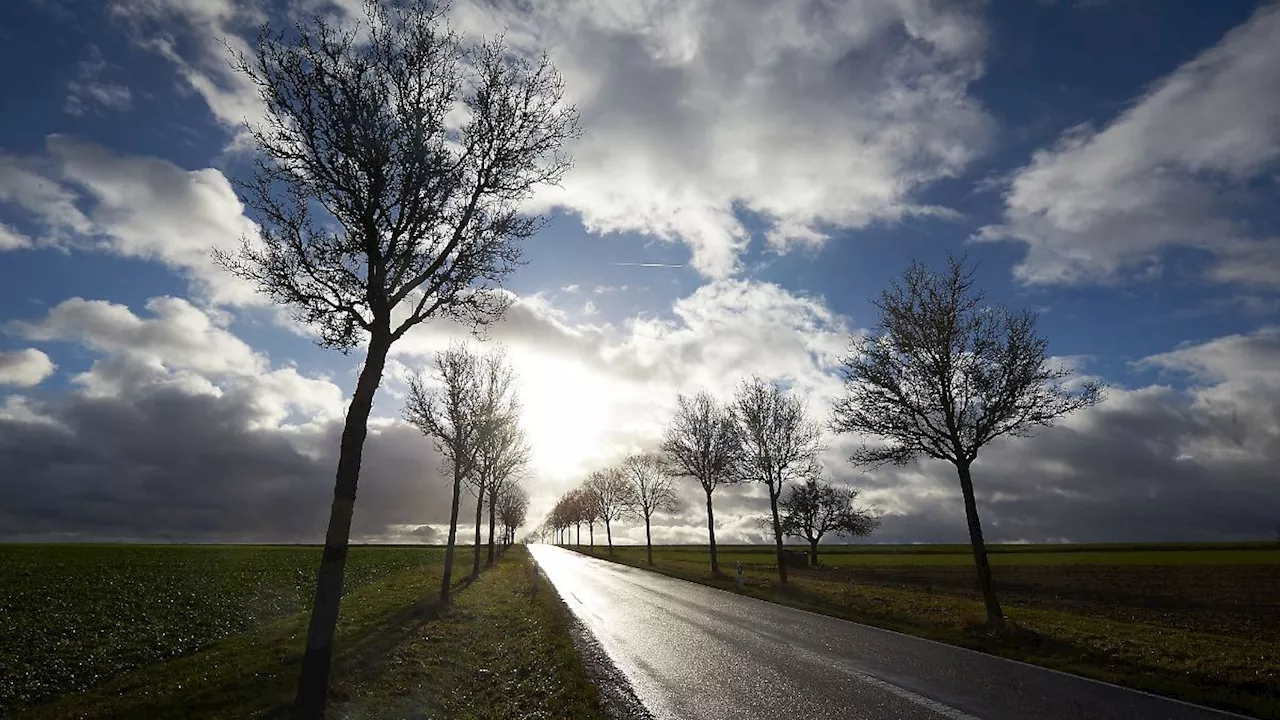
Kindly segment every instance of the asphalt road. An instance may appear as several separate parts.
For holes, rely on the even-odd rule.
[[[1242,717],[837,619],[821,616],[574,553],[554,546],[531,545],[533,555],[570,608],[592,632],[653,717],[684,720],[761,718],[814,719],[826,718],[992,720],[1195,719]]]

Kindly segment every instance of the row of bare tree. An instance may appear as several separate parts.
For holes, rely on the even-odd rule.
[[[712,573],[720,575],[716,545],[713,494],[718,487],[748,482],[761,482],[767,487],[770,503],[769,525],[775,541],[780,581],[786,583],[786,565],[782,562],[783,542],[788,536],[808,541],[812,563],[818,563],[818,543],[827,535],[867,535],[879,524],[869,510],[855,506],[857,490],[840,487],[825,479],[819,457],[822,448],[820,427],[807,418],[803,401],[776,384],[754,376],[742,383],[730,404],[720,404],[708,393],[678,396],[677,409],[658,452],[632,454],[617,465],[592,472],[584,483],[561,497],[545,521],[544,528],[563,542],[570,527],[576,532],[572,542],[580,544],[581,525],[587,525],[589,543],[594,546],[594,526],[600,522],[605,528],[612,554],[612,522],[628,517],[644,521],[648,562],[653,565],[651,521],[654,514],[681,510],[674,482],[678,477],[696,481],[705,493]]]
[[[495,555],[495,524],[501,521],[503,548],[513,540],[516,529],[524,522],[528,506],[528,494],[516,482],[528,467],[530,450],[521,427],[515,374],[500,348],[484,355],[457,341],[435,356],[435,372],[428,377],[419,372],[409,378],[409,391],[404,408],[404,418],[424,433],[444,458],[446,474],[452,477],[450,520],[441,590],[441,602],[449,602],[461,499],[464,486],[475,497],[472,578],[478,576],[481,568],[483,514],[488,507],[487,565],[493,563]]]
[[[364,359],[343,425],[332,502],[294,708],[295,718],[313,720],[324,717],[351,525],[369,416],[392,347],[416,326],[442,317],[481,329],[502,316],[512,300],[500,285],[521,263],[520,244],[542,225],[521,208],[538,186],[556,183],[571,163],[562,146],[580,134],[577,110],[565,101],[562,78],[546,57],[529,58],[495,39],[469,43],[447,26],[447,4],[429,0],[367,1],[357,23],[328,22],[320,8],[285,31],[263,24],[251,53],[233,55],[231,63],[257,90],[265,111],[261,122],[246,127],[256,149],[253,176],[238,181],[239,195],[261,228],[237,253],[215,253],[215,260],[234,274],[252,282],[274,302],[290,307],[296,319],[325,346],[346,352],[361,348]],[[460,482],[469,475],[460,467],[455,471],[453,513],[456,520]]]
[[[680,510],[680,502],[665,458],[655,453],[640,453],[628,456],[619,464],[592,472],[582,484],[561,496],[543,524],[543,530],[555,533],[559,542],[567,541],[569,527],[573,527],[576,534],[574,542],[581,545],[581,525],[588,525],[588,543],[594,548],[594,528],[597,523],[604,525],[609,551],[613,554],[612,527],[614,522],[626,518],[644,521],[649,564],[653,564],[651,522],[655,514]]]

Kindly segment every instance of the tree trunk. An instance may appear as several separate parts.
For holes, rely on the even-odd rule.
[[[495,535],[496,504],[493,490],[491,488],[489,502],[489,531],[488,536],[487,565],[492,565],[494,561],[495,547],[494,541]]]
[[[646,514],[645,519],[646,532],[647,554],[647,560],[649,565],[654,565],[653,559],[650,526],[650,517]]]
[[[295,701],[294,714],[300,720],[323,719],[330,675],[333,637],[338,619],[350,530],[368,420],[391,342],[388,336],[376,335],[370,338],[369,350],[345,419],[336,474],[334,495],[307,633],[306,643]]]
[[[1004,617],[998,600],[990,567],[978,513],[969,463],[958,463],[957,467],[962,489],[971,544],[990,627],[994,630],[1002,630]]]
[[[815,567],[818,565],[818,540],[810,540],[810,564]]]
[[[712,491],[708,489],[706,492],[706,504],[708,521],[709,541],[711,564],[712,573],[715,577],[721,575],[718,562],[713,509],[712,504]]]
[[[610,521],[606,518],[605,524],[610,556],[614,556],[614,551],[612,543],[611,534],[611,528]]]
[[[460,503],[460,496],[463,474],[463,470],[455,462],[451,506],[450,525],[448,534],[440,597],[442,604],[448,606],[450,599],[450,592],[453,564],[456,546],[457,526]]]
[[[777,505],[777,496],[772,485],[770,483],[769,490],[772,514],[773,527],[775,538],[776,552],[779,574],[780,584],[787,585],[787,570],[784,562],[783,549],[783,539]],[[778,490],[780,494],[781,489],[779,486]]]
[[[575,545],[580,547],[580,524],[575,524]]]
[[[483,507],[484,493],[483,486],[477,495],[475,518],[473,565],[471,575],[473,580],[477,578],[480,570],[481,554],[482,545],[481,542],[482,535],[481,530],[481,523],[483,515]]]
[[[592,522],[589,526],[589,541],[590,549],[594,552],[594,525]]]

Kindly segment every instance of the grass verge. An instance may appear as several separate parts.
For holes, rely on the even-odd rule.
[[[1005,606],[1011,629],[997,638],[985,633],[983,606],[976,596],[860,584],[822,578],[822,571],[792,571],[789,586],[778,586],[774,570],[752,567],[742,588],[730,577],[713,577],[704,558],[695,562],[686,551],[667,557],[655,546],[655,566],[646,564],[644,547],[618,547],[613,557],[601,548],[572,547],[580,552],[765,600],[993,654],[1196,703],[1270,719],[1280,719],[1280,651],[1266,639],[1224,636],[1143,623],[1123,622],[1040,607]]]
[[[344,684],[352,699],[338,707],[339,717],[360,718],[438,717],[487,719],[524,718],[533,719],[604,718],[596,690],[572,641],[569,612],[548,582],[542,580],[533,592],[533,562],[524,546],[513,546],[502,560],[482,576],[475,586],[460,594],[451,607],[437,619],[414,629],[388,654],[384,665],[356,673]]]

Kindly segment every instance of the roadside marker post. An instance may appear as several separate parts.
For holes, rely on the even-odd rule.
[[[744,583],[743,568],[743,564],[740,562],[736,562],[736,569],[737,573],[736,580],[738,586],[742,587]]]

